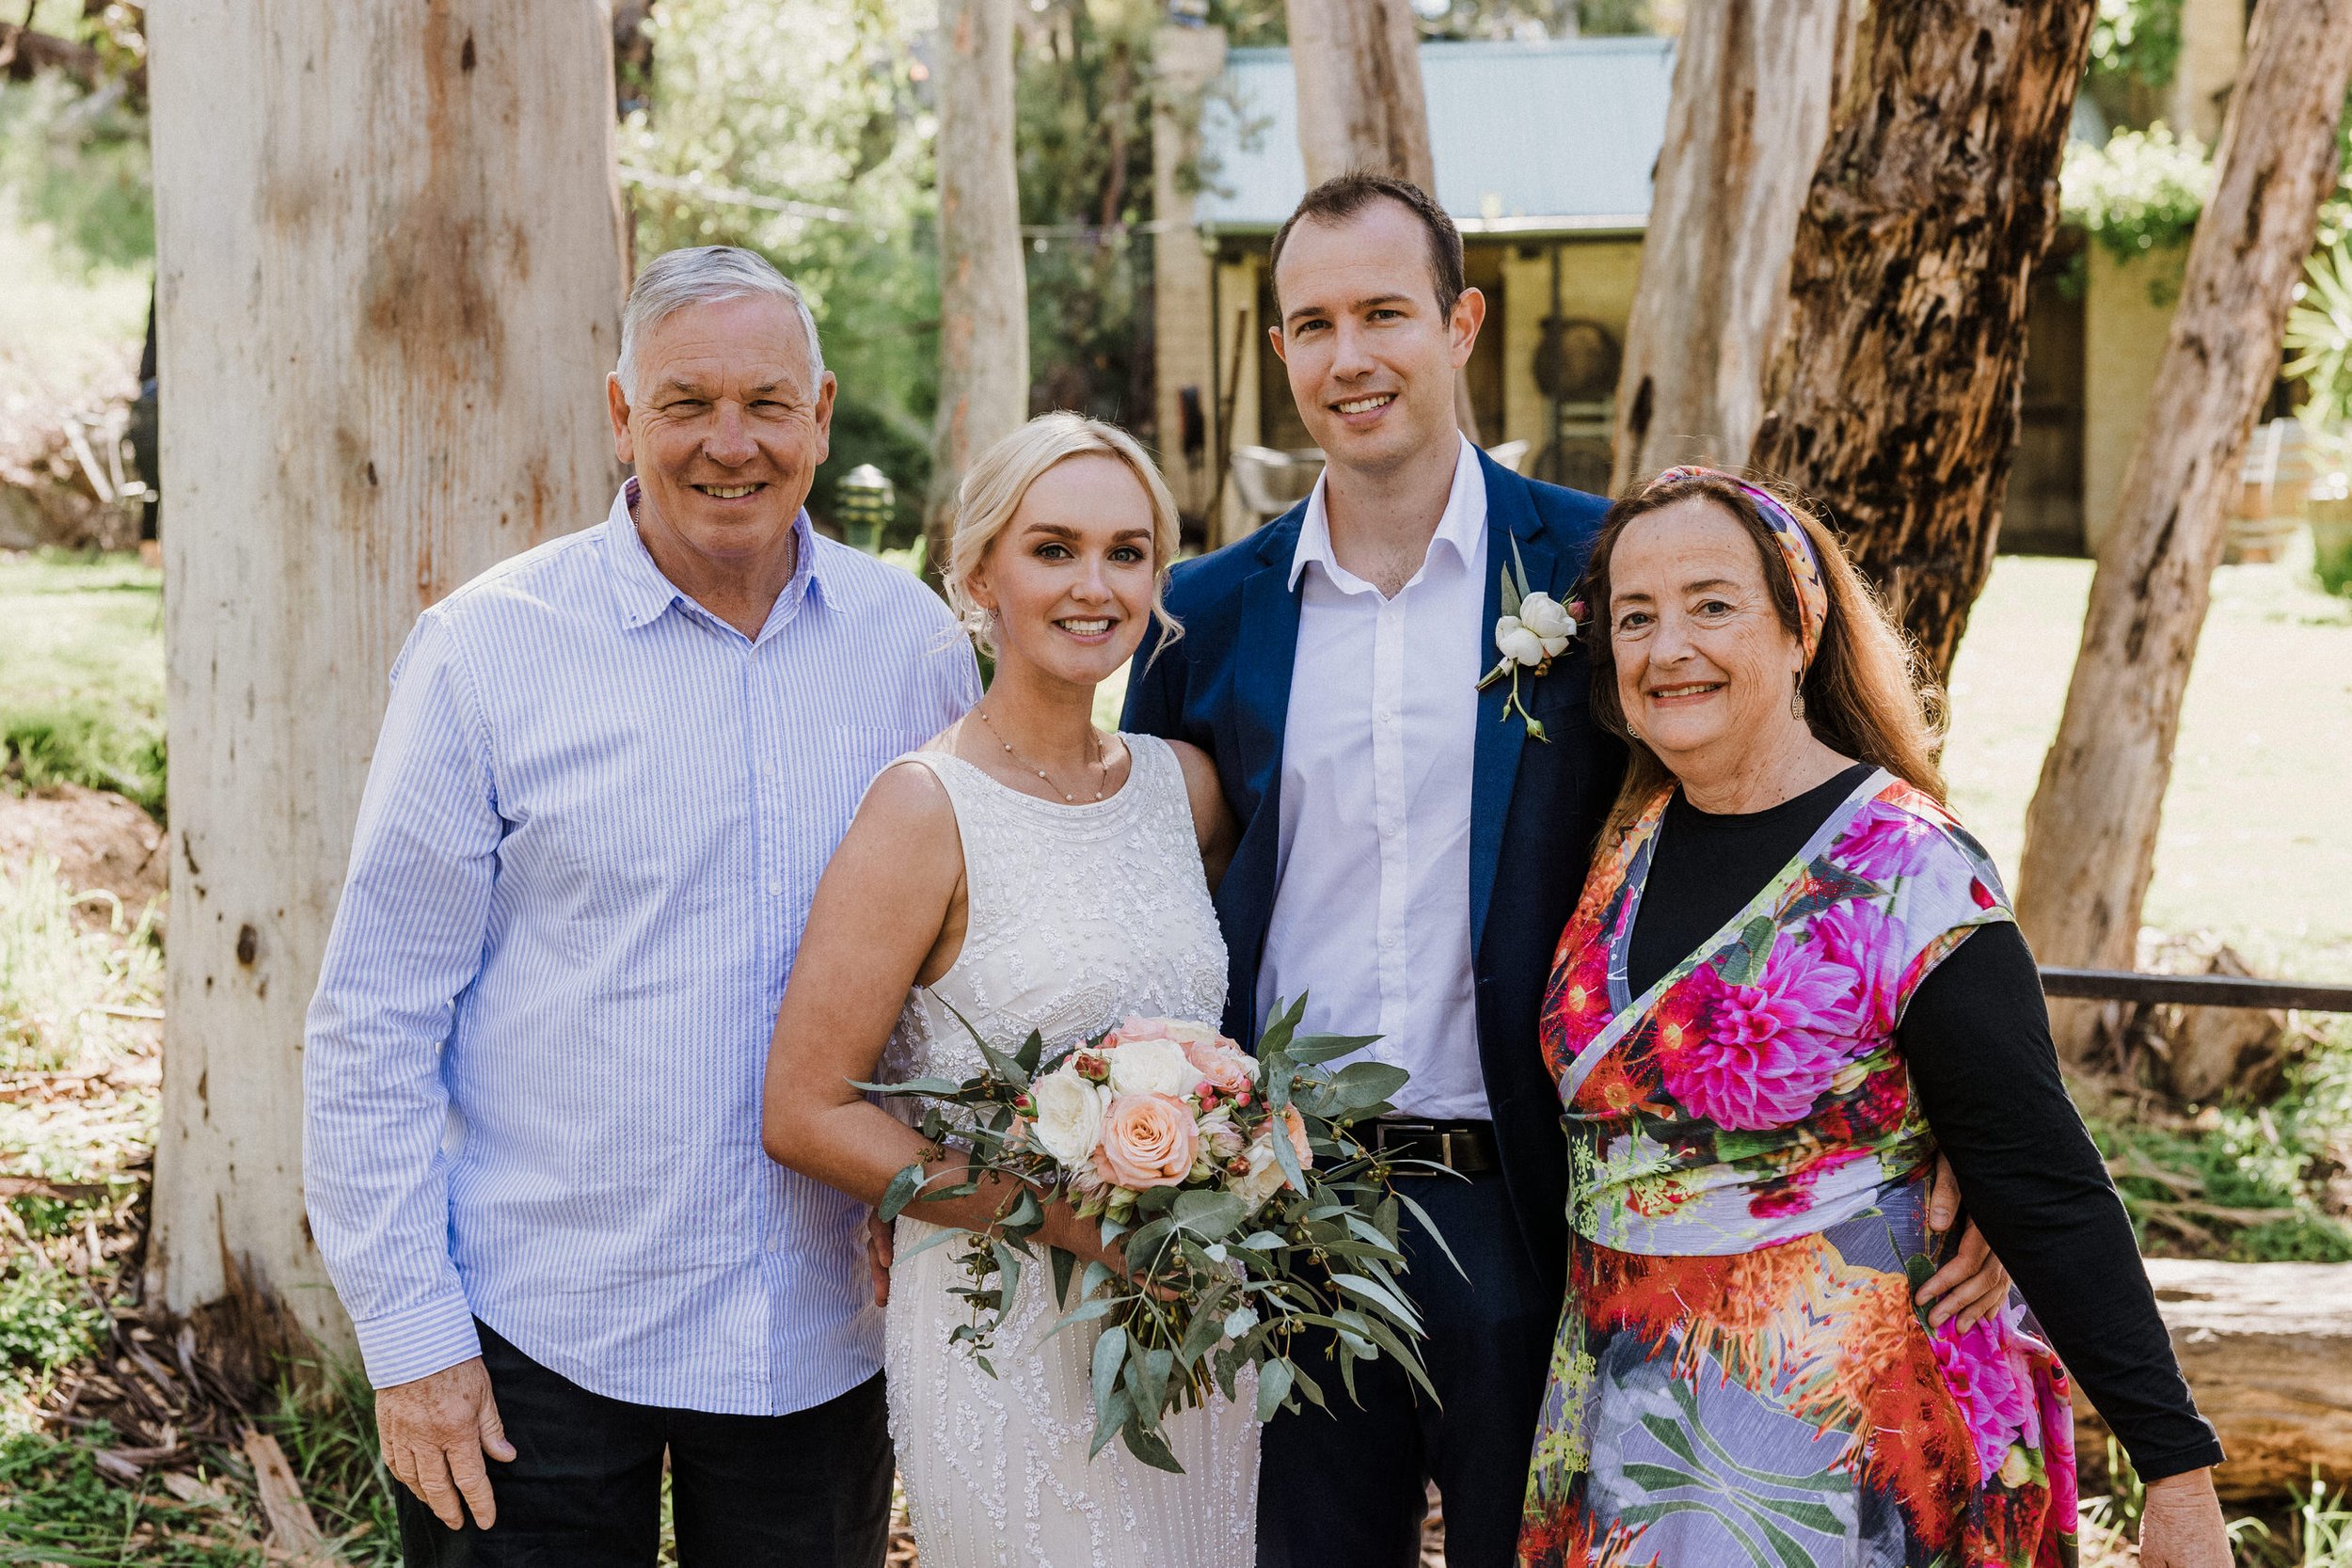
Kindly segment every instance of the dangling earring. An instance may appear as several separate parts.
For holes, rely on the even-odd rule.
[[[1800,672],[1797,675],[1795,684],[1793,688],[1790,707],[1792,717],[1799,721],[1804,721],[1806,714],[1806,706],[1802,684],[1804,673]]]

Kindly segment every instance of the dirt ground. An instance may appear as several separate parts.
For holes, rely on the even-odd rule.
[[[135,805],[118,795],[65,784],[19,797],[0,789],[0,864],[26,865],[39,854],[54,859],[62,881],[78,893],[103,889],[120,900],[126,920],[135,921],[150,902],[162,900],[167,895],[170,835]],[[108,911],[92,908],[84,912],[103,924]]]

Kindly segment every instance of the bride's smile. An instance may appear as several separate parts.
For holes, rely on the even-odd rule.
[[[1021,676],[1091,688],[1131,659],[1148,624],[1156,579],[1152,499],[1124,463],[1104,454],[1084,454],[1059,462],[1033,480],[1005,531],[990,546],[969,580],[973,601],[989,613],[1001,668],[1022,667]]]

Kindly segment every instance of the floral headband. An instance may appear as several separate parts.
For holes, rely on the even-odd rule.
[[[1798,519],[1773,495],[1727,472],[1695,466],[1680,466],[1664,470],[1651,483],[1655,484],[1696,478],[1708,478],[1730,482],[1753,500],[1778,546],[1793,585],[1800,611],[1802,658],[1808,668],[1818,648],[1828,613],[1829,602],[1823,572],[1814,543]]]

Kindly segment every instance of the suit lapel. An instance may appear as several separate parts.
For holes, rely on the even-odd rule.
[[[1483,941],[1518,759],[1527,739],[1523,719],[1515,713],[1506,720],[1502,709],[1511,687],[1507,677],[1480,693],[1478,736],[1475,743],[1470,842],[1470,883],[1473,953]],[[1487,551],[1485,615],[1479,633],[1483,667],[1489,668],[1495,656],[1492,629],[1500,616],[1502,570],[1514,563],[1514,546],[1531,587],[1551,591],[1558,552],[1552,534],[1536,512],[1526,482],[1480,453],[1487,503]],[[1521,676],[1521,693],[1528,693],[1527,677]]]
[[[1299,599],[1288,581],[1304,512],[1303,502],[1262,531],[1256,549],[1259,567],[1245,579],[1235,686],[1238,704],[1239,740],[1247,778],[1257,799],[1254,810],[1262,814],[1274,805],[1291,692],[1300,617]]]

